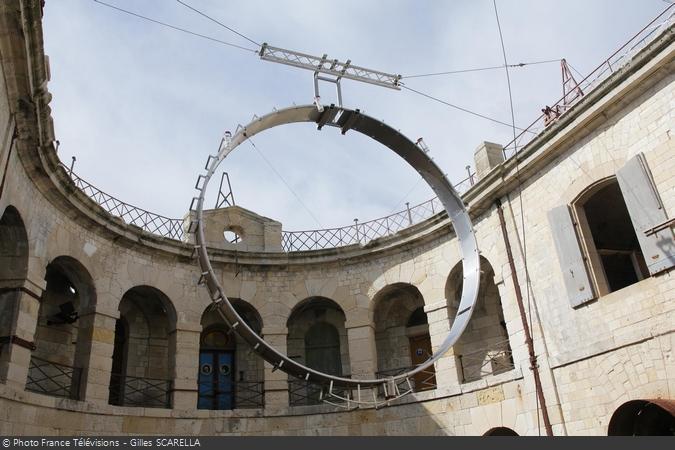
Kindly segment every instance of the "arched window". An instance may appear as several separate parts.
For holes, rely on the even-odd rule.
[[[306,333],[304,338],[305,348],[305,361],[308,366],[322,372],[334,375],[342,375],[342,370],[339,335],[335,326],[325,322],[319,322],[312,325]]]
[[[560,271],[571,306],[575,308],[602,296],[631,285],[647,277],[675,267],[675,236],[668,225],[668,218],[643,154],[639,154],[627,161],[614,176],[598,181],[583,192],[569,205],[565,204],[555,207],[547,213],[560,267]]]
[[[427,318],[424,308],[424,300],[420,292],[415,286],[403,282],[386,286],[377,293],[374,298],[374,318],[376,349],[378,361],[377,376],[383,378],[400,374],[409,371],[425,361],[431,356],[432,350]],[[419,391],[436,388],[435,370],[433,366],[417,374],[411,380],[414,390]],[[407,384],[404,380],[400,388],[404,390],[409,389]]]
[[[347,332],[345,326],[345,314],[337,303],[332,300],[321,297],[313,297],[300,302],[293,310],[287,322],[288,331],[287,344],[288,356],[312,368],[336,375],[348,377],[350,372],[347,338]],[[298,379],[289,379],[289,400],[291,406],[308,405],[320,403],[321,387]]]
[[[477,301],[472,317],[467,327],[454,347],[459,379],[463,383],[479,380],[490,375],[494,375],[508,371],[514,368],[509,337],[506,327],[500,295],[494,280],[494,271],[487,259],[481,257],[481,271],[480,284]],[[450,320],[454,320],[460,300],[463,284],[463,274],[460,262],[451,272],[446,283],[446,298],[448,302],[448,316]]]
[[[109,404],[124,406],[136,406],[166,408],[171,407],[171,395],[174,361],[170,338],[176,326],[176,316],[175,309],[166,295],[157,289],[149,286],[137,286],[124,293],[119,307],[120,317],[116,324],[115,346],[113,353],[113,369],[111,375],[109,398]]]
[[[22,295],[21,291],[14,289],[22,285],[27,276],[28,266],[28,239],[24,223],[17,209],[11,206],[7,206],[0,220],[0,281],[5,289],[0,292],[0,339],[6,344],[0,344],[0,380],[6,381],[10,367],[11,354],[14,350],[14,346],[8,343],[13,341],[16,332]]]
[[[648,270],[620,188],[617,179],[613,177],[588,190],[574,205],[578,220],[581,237],[596,284],[599,295],[605,295],[633,284],[649,276]]]
[[[92,279],[89,273],[80,262],[69,256],[60,256],[52,261],[46,268],[46,287],[41,298],[34,341],[36,347],[31,358],[26,386],[26,390],[57,396],[78,399],[82,397],[91,342],[88,335],[87,325],[80,321],[80,316],[94,310],[96,299],[96,294]]]

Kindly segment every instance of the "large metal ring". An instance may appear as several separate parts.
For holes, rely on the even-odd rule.
[[[480,261],[475,235],[470,218],[462,200],[440,169],[424,150],[393,128],[380,121],[354,110],[331,106],[318,111],[316,105],[305,105],[278,110],[254,120],[245,127],[240,127],[231,138],[224,139],[217,155],[209,157],[205,167],[206,173],[198,177],[196,188],[199,195],[192,200],[191,213],[194,218],[188,231],[194,235],[198,260],[202,274],[201,280],[206,286],[221,315],[240,337],[251,345],[252,349],[275,368],[301,379],[320,384],[356,389],[378,386],[388,382],[405,380],[426,369],[443,356],[458,340],[468,323],[476,303],[479,286]],[[272,347],[245,323],[226,296],[213,270],[207,250],[203,224],[203,211],[206,189],[210,180],[221,163],[228,154],[247,139],[265,130],[281,125],[301,122],[316,122],[320,130],[324,126],[340,128],[343,135],[350,129],[368,136],[389,148],[409,163],[424,179],[434,191],[443,205],[451,221],[458,239],[462,256],[463,280],[461,300],[456,316],[446,338],[433,355],[422,364],[410,371],[387,379],[351,379],[323,373],[292,360]]]

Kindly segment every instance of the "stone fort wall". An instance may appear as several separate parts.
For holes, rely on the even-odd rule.
[[[37,5],[19,2],[24,12],[19,21],[15,7],[3,5],[1,16],[12,36],[0,37],[4,79],[0,86],[0,157],[4,173],[0,197],[0,217],[18,216],[25,232],[26,252],[15,244],[23,239],[19,226],[5,227],[0,275],[1,334],[21,339],[3,343],[0,362],[0,434],[282,434],[371,435],[414,434],[477,435],[496,427],[508,427],[520,434],[538,434],[543,426],[508,257],[495,200],[501,201],[518,280],[524,297],[548,411],[555,435],[606,434],[609,420],[618,407],[630,399],[675,398],[675,364],[673,357],[675,313],[673,270],[664,270],[606,295],[590,268],[596,298],[577,307],[572,306],[548,213],[561,205],[573,205],[591,187],[612,177],[636,155],[643,154],[667,217],[675,215],[675,82],[673,30],[635,57],[634,62],[614,75],[524,149],[521,157],[488,167],[465,197],[471,211],[484,265],[484,297],[466,338],[435,366],[435,388],[410,394],[386,408],[346,411],[327,405],[291,406],[287,375],[239,355],[241,367],[250,364],[244,376],[264,383],[264,407],[218,411],[197,409],[200,337],[205,328],[204,317],[211,300],[198,284],[199,272],[189,244],[149,235],[108,215],[72,185],[52,146],[47,93],[38,89],[46,74]],[[304,343],[294,329],[308,330],[312,319],[293,316],[317,297],[332,301],[328,321],[338,328],[342,371],[356,377],[373,377],[385,363],[388,355],[403,363],[408,355],[382,345],[382,329],[392,329],[390,336],[405,343],[403,319],[387,324],[377,307],[392,289],[424,309],[432,349],[443,340],[453,317],[453,296],[462,277],[456,275],[461,259],[454,234],[444,214],[365,246],[296,253],[251,251],[235,253],[226,247],[213,250],[213,259],[228,297],[242,300],[259,314],[262,335],[279,350],[302,357]],[[170,409],[109,405],[117,322],[123,316],[128,322],[138,349],[130,345],[126,359],[130,376],[171,379]],[[50,396],[25,390],[33,357],[48,359],[59,353],[82,371],[77,400]],[[72,328],[55,334],[47,323],[49,270],[68,275],[77,291],[79,318]],[[505,370],[491,370],[468,378],[460,356],[482,349],[507,351],[510,361]],[[521,241],[521,192],[526,242]],[[21,39],[18,30],[25,30],[28,46]],[[134,327],[135,320],[153,327]]]

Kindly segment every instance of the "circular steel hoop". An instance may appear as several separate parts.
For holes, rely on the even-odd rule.
[[[298,378],[320,384],[356,389],[374,387],[388,382],[408,379],[417,373],[422,372],[443,356],[458,340],[468,323],[476,303],[479,285],[480,262],[476,239],[470,218],[462,200],[440,169],[422,149],[395,129],[380,121],[354,110],[331,106],[318,111],[315,105],[304,105],[278,110],[252,121],[245,127],[240,127],[230,139],[224,140],[216,156],[210,156],[205,167],[206,173],[198,177],[196,188],[199,195],[193,199],[190,211],[194,218],[188,231],[194,235],[198,262],[202,271],[201,282],[206,285],[212,300],[223,318],[239,336],[249,344],[253,350],[274,367]],[[421,175],[434,191],[443,205],[451,221],[458,239],[462,256],[463,280],[462,294],[457,314],[447,336],[434,354],[425,362],[411,371],[384,379],[353,379],[329,375],[303,365],[276,350],[246,324],[228,299],[213,270],[207,250],[203,226],[203,211],[206,189],[212,176],[228,154],[247,139],[265,130],[281,125],[301,122],[317,122],[319,130],[324,126],[340,128],[343,134],[350,130],[364,134],[386,146],[400,156]],[[445,308],[445,299],[438,299],[442,304]]]

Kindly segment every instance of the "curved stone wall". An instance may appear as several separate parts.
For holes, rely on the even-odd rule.
[[[675,146],[673,139],[675,84],[673,29],[636,56],[632,64],[615,74],[525,148],[516,162],[513,158],[487,172],[466,195],[486,269],[483,274],[483,305],[464,341],[435,365],[433,386],[411,394],[382,409],[343,410],[311,401],[294,401],[295,392],[284,373],[264,363],[263,369],[245,369],[249,357],[239,353],[232,364],[234,386],[260,383],[259,396],[232,399],[248,407],[217,411],[198,409],[202,368],[200,350],[246,352],[234,343],[206,341],[202,334],[210,322],[203,320],[211,301],[202,287],[190,244],[153,236],[111,217],[75,187],[59,162],[53,144],[38,1],[23,1],[0,5],[0,20],[9,32],[0,38],[4,82],[0,84],[0,162],[3,168],[0,195],[0,305],[2,340],[0,363],[0,434],[352,434],[482,434],[493,428],[507,427],[522,435],[543,433],[540,410],[523,325],[530,324],[548,414],[555,434],[605,434],[612,412],[630,398],[675,398],[675,364],[672,357],[675,283],[668,269],[578,307],[571,307],[547,211],[573,202],[588,187],[618,171],[637,154],[643,154],[665,214],[675,215]],[[371,377],[390,367],[377,347],[388,330],[398,346],[391,359],[413,363],[418,335],[426,333],[432,350],[441,343],[454,315],[452,294],[461,282],[458,245],[445,216],[438,215],[422,223],[367,245],[307,252],[236,252],[226,247],[212,250],[212,258],[228,297],[242,300],[259,320],[265,339],[290,356],[307,357],[307,347],[326,345],[352,377]],[[330,323],[339,333],[338,343],[307,341],[307,332],[315,322]],[[376,305],[394,289],[407,314],[378,314]],[[504,211],[515,273],[511,268],[497,209]],[[514,274],[518,279],[528,308],[521,314],[514,289]],[[420,305],[427,318],[406,332],[410,316]]]

